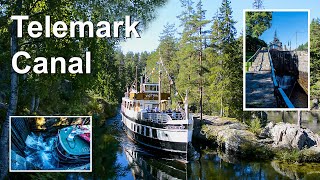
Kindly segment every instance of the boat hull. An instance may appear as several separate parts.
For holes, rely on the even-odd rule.
[[[56,157],[57,160],[61,163],[69,164],[80,163],[89,163],[90,161],[90,155],[72,156],[68,155],[63,148],[58,142],[59,142],[59,137],[57,137],[56,142],[57,143],[55,149],[54,147],[57,156]]]
[[[146,147],[150,148],[154,150],[173,153],[186,155],[188,150],[188,137],[189,133],[187,128],[185,129],[166,129],[166,127],[161,128],[144,124],[138,124],[139,121],[128,117],[122,112],[122,121],[124,129],[126,133],[129,138]],[[134,128],[132,128],[139,125],[140,129],[144,128],[143,129],[144,131]],[[149,131],[149,133],[144,132]],[[156,137],[154,137],[155,135],[156,133]]]
[[[90,161],[90,147],[89,142],[79,137],[75,136],[73,141],[72,142],[68,142],[67,137],[67,135],[71,132],[72,128],[66,127],[66,128],[59,130],[55,140],[55,144],[54,149],[56,153],[56,159],[61,163],[89,163]],[[73,144],[71,150],[73,150],[71,153],[70,149],[66,149],[66,145],[67,143],[70,147],[72,143]],[[77,147],[77,149],[79,149],[78,153],[75,151]],[[84,153],[79,153],[79,151],[81,151]]]

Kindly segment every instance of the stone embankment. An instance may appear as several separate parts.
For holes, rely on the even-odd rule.
[[[278,152],[285,151],[298,151],[299,155],[299,161],[306,162],[320,162],[320,136],[317,134],[306,128],[301,128],[295,124],[283,123],[276,123],[278,124],[269,123],[266,127],[262,129],[260,134],[256,134],[250,131],[248,126],[234,119],[209,116],[203,116],[203,120],[201,124],[199,118],[195,118],[194,137],[196,139],[207,141],[216,145],[226,153],[235,155],[241,158],[260,159],[272,159]]]

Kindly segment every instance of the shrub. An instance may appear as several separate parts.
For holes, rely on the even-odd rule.
[[[277,153],[277,159],[282,160],[280,161],[291,162],[299,162],[300,160],[300,154],[299,150],[290,150],[292,151],[286,150],[284,150]]]
[[[261,124],[259,118],[256,118],[250,122],[249,126],[249,130],[252,132],[256,134],[259,134],[261,131]]]

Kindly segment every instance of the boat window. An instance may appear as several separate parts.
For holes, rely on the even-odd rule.
[[[132,130],[136,132],[136,124],[134,124],[134,130]]]
[[[141,134],[144,135],[145,130],[145,126],[142,126],[141,129]]]
[[[131,122],[131,130],[133,130],[133,124]]]
[[[157,138],[157,133],[156,129],[152,129],[152,136],[153,138]]]
[[[141,126],[137,125],[137,133],[140,133],[140,127]]]
[[[146,85],[145,88],[146,91],[150,91],[150,86],[148,85]]]
[[[150,130],[147,126],[146,128],[146,135],[148,138],[150,134]]]

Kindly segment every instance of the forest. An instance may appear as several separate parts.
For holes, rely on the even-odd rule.
[[[127,65],[122,62],[116,61],[117,54],[116,45],[125,38],[125,31],[120,31],[120,38],[97,38],[81,37],[77,36],[72,38],[68,35],[63,38],[49,38],[41,37],[34,39],[28,36],[24,30],[21,38],[17,38],[17,22],[10,20],[11,15],[29,15],[29,20],[24,23],[22,28],[26,29],[30,21],[37,21],[45,25],[45,15],[50,16],[52,21],[62,21],[68,24],[75,20],[90,21],[95,24],[102,20],[108,20],[111,22],[120,21],[127,15],[131,15],[131,21],[140,21],[140,25],[137,30],[142,31],[155,16],[154,12],[156,8],[163,6],[167,0],[156,0],[151,2],[137,1],[133,3],[129,3],[125,1],[116,1],[66,0],[21,0],[9,1],[5,0],[0,2],[1,11],[0,16],[0,112],[1,136],[0,147],[0,179],[2,179],[8,174],[8,147],[9,125],[9,117],[13,115],[92,115],[96,121],[100,119],[104,120],[108,117],[115,115],[119,99],[122,95],[126,87],[131,81],[131,73],[129,69],[133,63],[128,59]],[[12,68],[11,63],[12,56],[19,51],[25,51],[29,53],[31,57],[43,56],[48,58],[59,56],[69,59],[75,56],[84,59],[86,50],[91,52],[91,74],[64,74],[59,72],[61,67],[57,67],[57,74],[38,74],[31,72],[21,75],[17,74]],[[30,58],[24,60],[20,60],[19,65],[34,64]],[[128,68],[128,75],[122,71],[124,67]]]
[[[140,33],[156,16],[155,10],[166,4],[167,0],[141,1],[101,1],[79,0],[0,0],[0,7],[0,78],[0,122],[1,128],[0,151],[0,180],[7,176],[8,164],[8,137],[9,117],[13,115],[92,115],[99,125],[103,124],[105,119],[114,116],[117,112],[117,108],[123,94],[134,82],[136,71],[139,77],[144,74],[148,75],[150,81],[157,81],[156,64],[161,58],[168,71],[162,75],[166,77],[164,91],[169,89],[170,80],[174,82],[173,101],[173,106],[188,92],[190,106],[194,107],[194,113],[202,110],[204,114],[235,118],[241,121],[251,118],[252,112],[243,112],[243,39],[242,32],[237,32],[235,26],[236,22],[233,17],[233,13],[230,0],[222,0],[218,11],[214,17],[206,17],[206,12],[201,0],[195,2],[191,0],[180,0],[180,4],[184,9],[178,17],[180,25],[168,23],[163,29],[157,49],[152,52],[135,53],[131,52],[123,53],[118,42],[125,40],[125,31],[120,31],[120,38],[74,37],[67,36],[61,39],[40,37],[36,39],[27,36],[25,30],[22,38],[17,38],[16,30],[17,22],[9,20],[12,14],[30,15],[28,21],[38,21],[43,25],[46,15],[50,16],[52,21],[63,21],[68,24],[73,20],[89,20],[95,24],[103,19],[107,19],[111,22],[118,21],[129,14],[134,21],[141,21],[137,29]],[[26,51],[33,57],[41,56],[48,57],[61,56],[67,59],[80,55],[84,60],[86,51],[91,51],[91,74],[63,74],[58,68],[55,74],[38,74],[31,71],[26,74],[20,75],[13,71],[11,64],[11,58],[17,51]],[[311,39],[310,43],[311,63],[311,99],[318,99],[320,95],[320,19],[313,19],[311,25]],[[21,65],[34,64],[30,58],[19,62]],[[177,26],[181,27],[181,32],[177,30]],[[175,91],[179,92],[180,96],[176,95]],[[24,30],[28,23],[24,23]]]

